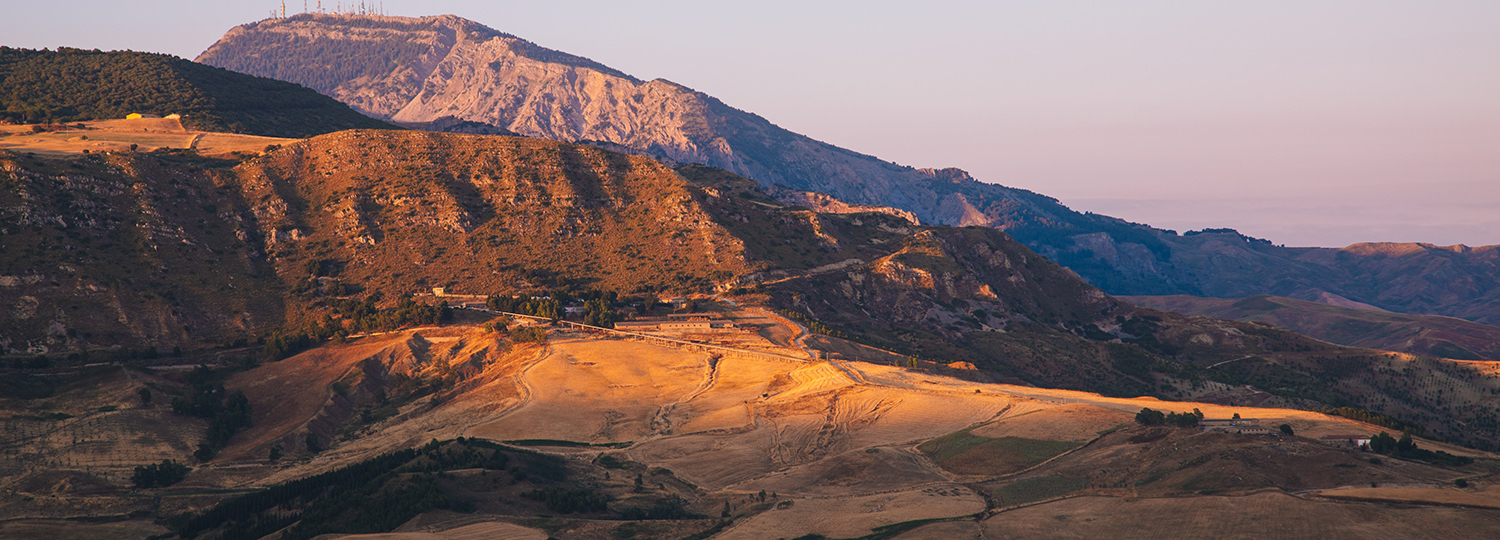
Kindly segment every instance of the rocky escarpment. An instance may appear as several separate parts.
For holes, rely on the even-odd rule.
[[[920,224],[918,218],[911,212],[892,207],[850,204],[823,193],[784,189],[772,185],[766,192],[783,204],[804,207],[819,213],[881,213],[899,217],[914,225]]]
[[[540,139],[392,131],[349,131],[300,141],[240,163],[163,154],[132,153],[63,158],[0,155],[0,231],[0,345],[6,353],[49,353],[114,346],[171,348],[221,344],[314,320],[342,298],[389,304],[397,296],[445,285],[459,294],[581,287],[639,294],[711,289],[713,284],[750,271],[741,241],[712,221],[689,183],[673,170],[651,159]]]
[[[779,127],[758,116],[731,107],[710,96],[664,79],[643,81],[581,57],[547,49],[471,21],[451,16],[412,18],[307,14],[244,25],[232,30],[196,59],[202,63],[304,84],[376,117],[412,124],[463,121],[490,125],[522,135],[600,144],[673,162],[706,164],[758,180],[765,185],[778,184],[795,189],[827,193],[850,203],[897,207],[914,213],[925,223],[957,224],[942,209],[962,206],[957,197],[943,197],[925,184],[946,179],[943,175],[902,166],[810,139]],[[1019,191],[992,185],[991,192],[1025,196]]]
[[[264,260],[261,244],[262,232],[250,207],[219,172],[166,162],[145,155],[129,153],[54,160],[0,153],[0,290],[0,352],[37,354],[120,345],[163,349],[242,338],[282,318],[282,300],[266,293],[280,285]]]

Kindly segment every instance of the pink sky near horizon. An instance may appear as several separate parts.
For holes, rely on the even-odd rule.
[[[965,168],[980,180],[1033,190],[1085,210],[1178,230],[1228,226],[1285,245],[1341,246],[1363,241],[1418,241],[1439,244],[1500,245],[1500,188],[1500,6],[1500,2],[1462,1],[1060,2],[793,2],[781,0],[725,5],[685,2],[387,0],[386,10],[397,15],[456,14],[548,47],[587,57],[644,79],[668,78],[816,139],[909,166]],[[265,17],[278,3],[162,1],[143,6],[87,1],[11,5],[0,25],[0,45],[149,50],[193,57],[233,26]]]

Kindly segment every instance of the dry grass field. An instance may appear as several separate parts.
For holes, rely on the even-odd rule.
[[[1409,503],[1460,506],[1482,508],[1500,509],[1500,484],[1464,489],[1452,487],[1357,487],[1313,492],[1314,495],[1331,499],[1358,501],[1387,501],[1395,503]]]
[[[281,138],[185,130],[178,119],[146,118],[82,122],[83,128],[72,127],[39,133],[33,132],[31,125],[0,125],[0,149],[41,154],[79,154],[85,152],[130,152],[132,143],[137,146],[136,151],[147,152],[159,149],[195,149],[202,155],[227,154],[233,152],[260,153],[269,145],[283,145],[297,140]]]
[[[468,431],[470,435],[494,440],[543,439],[596,443],[637,441],[671,429],[673,405],[693,395],[696,390],[712,383],[709,355],[700,353],[686,353],[640,342],[565,338],[551,342],[552,353],[526,370],[523,376],[529,398],[523,405],[500,419],[475,426]]]
[[[1434,507],[1443,504],[1481,507],[1500,495],[1483,480],[1484,468],[1461,472],[1392,458],[1373,464],[1358,452],[1313,442],[1322,433],[1370,433],[1375,427],[1311,412],[1156,401],[968,381],[878,364],[722,357],[649,343],[552,330],[547,344],[512,344],[474,327],[453,326],[393,332],[317,349],[238,373],[226,384],[247,394],[254,405],[254,427],[238,435],[216,461],[197,467],[183,486],[220,487],[264,485],[306,476],[434,439],[549,440],[617,446],[535,446],[578,463],[595,463],[605,452],[694,498],[697,512],[717,514],[719,505],[731,502],[738,521],[715,538],[860,537],[884,525],[1001,511],[989,520],[938,522],[904,532],[900,538],[1069,538],[1358,536],[1383,527],[1414,538],[1422,531],[1488,532],[1500,527],[1500,510]],[[129,467],[159,458],[154,453],[111,466],[107,440],[161,440],[163,455],[182,459],[203,430],[166,411],[132,405],[134,387],[116,378],[147,376],[112,368],[47,400],[49,410],[13,411],[3,426],[46,455],[12,445],[5,489],[53,498],[56,514],[3,514],[12,517],[61,517],[114,499],[87,494],[121,493]],[[565,538],[683,536],[675,526],[576,519],[549,533],[504,523],[473,523],[483,515],[453,514],[461,520],[414,521],[390,534],[347,536],[362,539]],[[1253,436],[1137,426],[1131,416],[1142,407],[1183,413],[1198,408],[1211,417],[1257,417],[1267,424],[1290,423],[1302,437]],[[132,521],[87,527],[58,521],[4,521],[1,537],[142,537],[160,532]],[[396,402],[390,414],[368,422],[358,418],[378,405],[372,393],[399,388],[398,380],[458,374],[456,382],[416,399]],[[328,447],[315,454],[292,448],[279,464],[265,460],[268,446],[294,444],[308,433],[320,434]],[[1481,478],[1473,488],[1329,489],[1375,483],[1449,485],[1459,476]],[[631,475],[609,477],[600,469],[587,481],[629,493]],[[17,466],[45,458],[56,471],[17,476]],[[188,429],[174,438],[154,434],[152,424]],[[75,416],[60,421],[31,418],[54,410]],[[761,491],[774,495],[764,504],[746,499]],[[165,499],[177,509],[205,502]],[[119,514],[144,509],[111,503]],[[1307,499],[1284,494],[1322,489]],[[119,422],[107,438],[94,430]],[[1450,449],[1445,445],[1419,441],[1423,448]]]
[[[340,539],[345,540],[546,540],[549,536],[543,531],[503,522],[483,522],[436,532],[397,532],[378,534],[366,534],[333,536],[326,540]]]
[[[817,533],[830,538],[853,538],[868,535],[873,528],[914,520],[958,516],[978,513],[986,508],[982,498],[962,486],[948,485],[891,493],[852,497],[788,500],[778,504],[776,508],[749,519],[714,537],[721,540],[788,538]]]
[[[1131,415],[1117,410],[1086,404],[1068,404],[1031,412],[1007,416],[999,421],[976,428],[970,432],[977,436],[996,438],[1009,436],[1032,439],[1083,442],[1099,436],[1102,431],[1130,424],[1133,420]]]
[[[1282,493],[1261,493],[1240,497],[1146,498],[1133,500],[1109,497],[1080,497],[1000,513],[984,522],[984,539],[1118,539],[1205,538],[1228,539],[1297,538],[1348,539],[1393,538],[1500,538],[1500,511],[1308,501]]]

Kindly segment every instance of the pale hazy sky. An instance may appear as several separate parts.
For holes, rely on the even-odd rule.
[[[644,79],[667,78],[820,140],[911,166],[964,168],[981,180],[1039,191],[1074,207],[1177,230],[1227,226],[1286,245],[1340,246],[1362,241],[1500,244],[1500,1],[1235,1],[835,2],[767,0],[735,3],[677,2],[386,0],[385,9],[394,15],[456,14],[552,48],[593,59]],[[278,2],[179,1],[131,2],[0,0],[0,44],[33,48],[64,46],[168,52],[192,59],[234,25],[265,18]]]

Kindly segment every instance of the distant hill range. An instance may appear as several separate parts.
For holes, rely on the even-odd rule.
[[[1289,330],[1338,344],[1463,360],[1483,360],[1500,361],[1500,328],[1450,317],[1405,314],[1326,303],[1263,295],[1239,299],[1208,298],[1178,295],[1174,296],[1138,296],[1122,298],[1140,306],[1191,315],[1202,315],[1222,319],[1265,322]]]
[[[909,168],[798,135],[702,93],[662,79],[644,81],[588,59],[549,49],[455,16],[416,18],[306,14],[252,23],[232,29],[196,60],[207,64],[303,84],[377,118],[424,126],[460,125],[470,132],[483,125],[528,136],[589,143],[678,163],[702,163],[789,189],[826,193],[850,204],[894,207],[910,212],[926,224],[996,226],[1112,294],[1187,295],[1235,297],[1269,294],[1312,300],[1330,294],[1394,311],[1451,316],[1500,325],[1500,252],[1496,248],[1440,247],[1422,244],[1359,244],[1342,249],[1288,248],[1222,228],[1184,234],[1067,208],[1054,199],[1033,192],[980,182],[961,170]]]
[[[15,123],[55,123],[124,118],[127,114],[181,115],[184,126],[190,129],[282,137],[303,137],[354,128],[389,128],[393,126],[360,114],[341,103],[296,84],[216,68],[169,55],[126,51],[105,52],[66,48],[55,51],[0,48],[0,121]]]

